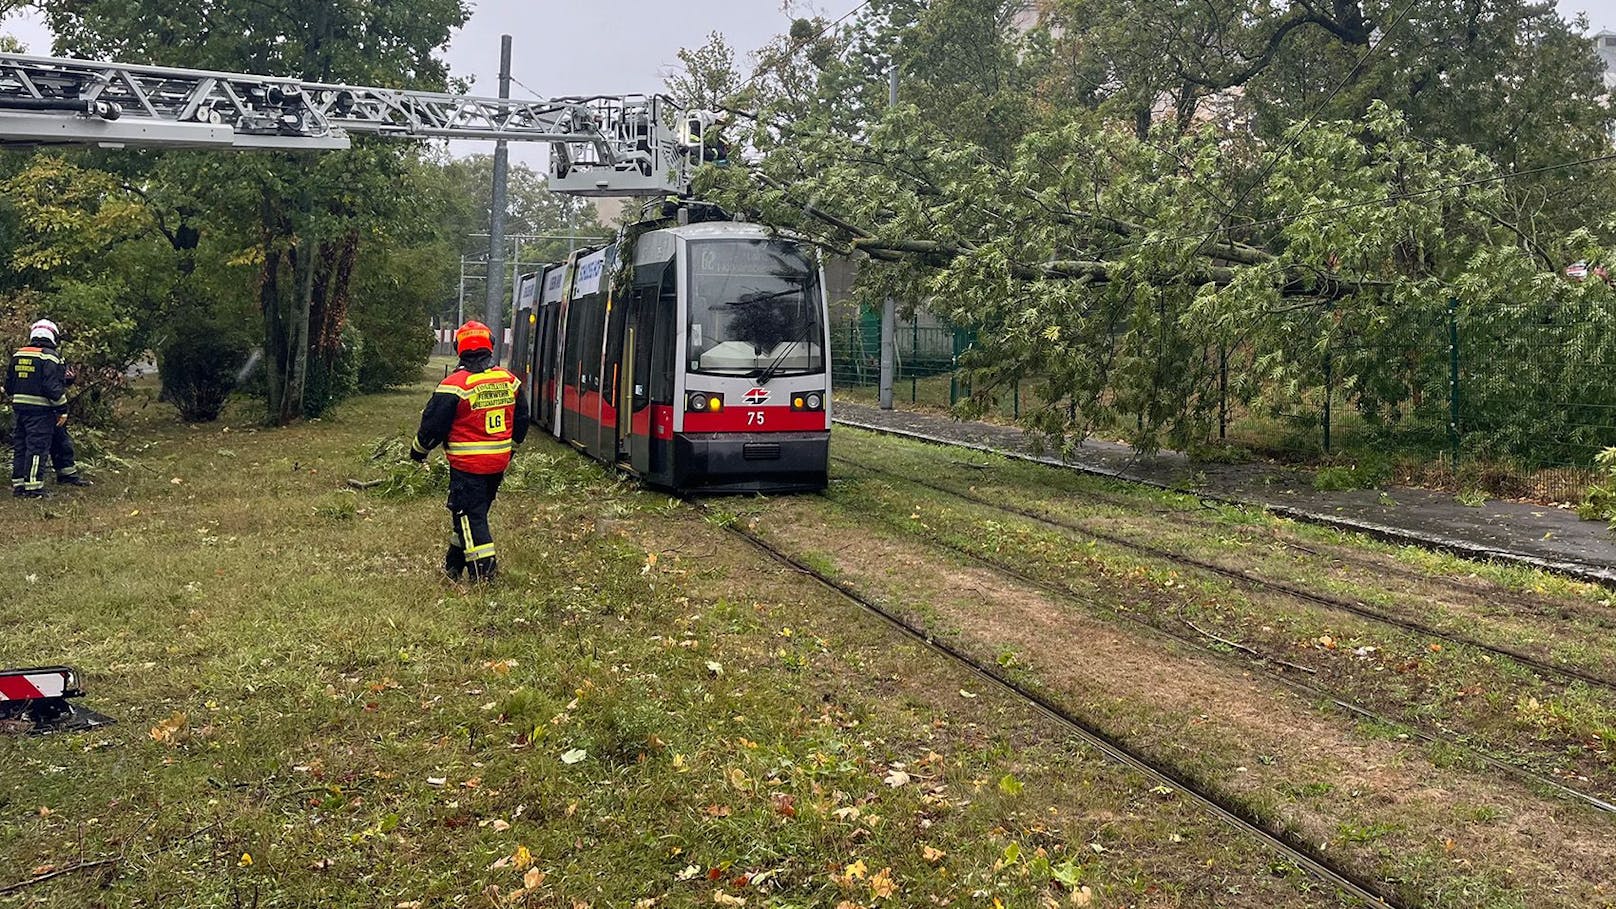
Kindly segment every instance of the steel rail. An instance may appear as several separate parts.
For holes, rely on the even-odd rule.
[[[1137,486],[1195,495],[1203,500],[1244,508],[1254,508],[1303,523],[1364,535],[1381,541],[1404,546],[1414,546],[1478,562],[1500,561],[1527,567],[1586,583],[1616,589],[1616,569],[1593,567],[1575,562],[1529,555],[1457,539],[1426,536],[1393,527],[1360,520],[1339,518],[1277,503],[1249,502],[1229,495],[1193,491],[1117,470],[1020,452],[987,444],[937,436],[926,433],[835,417],[835,423],[873,433],[996,455],[1009,459],[1072,471]]]
[[[1123,620],[1147,632],[1202,652],[1208,652],[1242,663],[1256,663],[1268,670],[1273,680],[1297,693],[1312,699],[1326,702],[1342,711],[1362,719],[1405,730],[1412,736],[1429,744],[1439,744],[1458,749],[1491,768],[1527,783],[1550,790],[1601,812],[1616,814],[1616,804],[1490,754],[1453,736],[1428,730],[1345,699],[1341,694],[1294,678],[1284,673],[1285,662],[1260,654],[1244,661],[1207,646],[1203,640],[1174,632],[1144,619],[1101,606],[1097,607],[1111,617]],[[1070,603],[1092,614],[1096,607],[1081,600],[1074,592],[1008,564],[983,556],[957,544],[928,537],[927,542],[973,562],[986,569],[1009,577],[1050,597]],[[903,481],[986,505],[990,504],[926,482],[908,478],[840,456],[833,456],[838,460],[875,473],[892,476]]]
[[[1220,575],[1250,587],[1282,594],[1329,609],[1344,612],[1411,632],[1474,648],[1567,680],[1583,682],[1616,693],[1616,680],[1574,667],[1558,665],[1509,647],[1490,644],[1432,627],[1413,620],[1400,618],[1354,603],[1317,593],[1144,543],[1058,519],[1038,512],[996,502],[888,472],[893,476],[1007,513],[1016,514],[1061,530],[1078,533],[1136,552]]]
[[[1403,909],[1405,904],[1378,889],[1379,885],[1337,866],[1320,855],[1312,845],[1292,835],[1271,831],[1240,804],[1206,791],[1171,770],[1160,767],[1044,695],[978,661],[951,644],[910,623],[847,584],[818,571],[756,533],[727,522],[719,525],[787,568],[808,577],[886,622],[889,626],[1001,690],[1030,705],[1112,761],[1184,794],[1199,806],[1228,825],[1251,836],[1316,877],[1352,895],[1366,905],[1388,909]],[[684,501],[705,515],[713,512],[709,505],[685,496]]]

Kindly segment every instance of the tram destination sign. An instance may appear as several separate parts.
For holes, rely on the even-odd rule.
[[[725,240],[704,242],[696,246],[692,256],[694,274],[698,276],[722,276],[745,275],[788,277],[801,274],[804,269],[801,253],[793,246],[783,241],[771,240]]]

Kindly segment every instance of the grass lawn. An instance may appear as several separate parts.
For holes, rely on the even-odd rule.
[[[1339,906],[1339,898],[1174,796],[1072,744],[1043,720],[909,644],[805,579],[782,570],[666,496],[641,491],[543,439],[521,454],[523,483],[503,494],[494,514],[504,580],[489,589],[452,587],[436,575],[447,528],[439,491],[391,497],[345,489],[344,479],[384,473],[371,456],[379,441],[410,430],[429,386],[349,402],[329,419],[281,430],[258,430],[247,404],[216,426],[180,427],[156,404],[131,413],[126,469],[100,471],[96,488],[37,503],[12,502],[0,530],[0,666],[70,663],[84,671],[90,705],[120,720],[93,733],[0,739],[0,906],[383,906],[983,906]]]

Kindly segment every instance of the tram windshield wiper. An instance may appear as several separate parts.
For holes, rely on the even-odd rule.
[[[768,366],[756,373],[756,381],[760,386],[765,385],[774,378],[779,371],[784,362],[790,355],[799,342],[788,342],[782,345],[784,349],[782,353],[775,357]]]

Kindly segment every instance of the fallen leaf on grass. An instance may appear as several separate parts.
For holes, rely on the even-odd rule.
[[[857,860],[845,868],[845,876],[850,880],[862,880],[867,876],[868,870],[866,864],[861,860]]]
[[[394,904],[394,909],[420,909],[423,905],[423,901],[417,900],[412,900],[408,901],[402,901]]]
[[[511,856],[511,861],[516,870],[521,871],[525,871],[533,865],[534,859],[529,849],[524,845],[519,844]]]
[[[1433,643],[1428,646],[1431,653],[1440,653],[1443,649],[1442,645],[1438,643]]]
[[[719,662],[713,661],[706,661],[705,666],[709,673],[714,677],[722,676],[723,672],[723,667]]]
[[[871,877],[869,882],[872,898],[877,899],[886,899],[892,896],[896,889],[890,867],[886,867]]]
[[[428,777],[426,780],[427,784],[434,787],[444,787],[447,783],[447,777]]]
[[[911,777],[903,770],[894,769],[886,775],[883,781],[888,787],[895,788],[899,788],[907,784],[911,781]]]
[[[946,856],[946,851],[927,845],[922,845],[921,850],[922,856],[925,861],[931,864],[935,864]]]
[[[743,898],[730,895],[721,891],[715,892],[713,901],[715,905],[724,906],[745,906],[747,901]]]
[[[250,867],[254,862],[253,856],[250,853],[244,852],[238,862],[238,867]]]
[[[562,753],[560,759],[564,764],[573,765],[581,762],[587,758],[587,752],[583,749],[574,748]]]
[[[698,865],[690,864],[676,874],[676,880],[683,881],[688,881],[693,880],[701,874],[701,869]]]
[[[543,882],[547,877],[546,873],[536,868],[531,868],[524,874],[523,881],[524,888],[530,891],[536,890]]]
[[[167,718],[151,727],[149,734],[152,739],[158,742],[171,745],[178,744],[181,732],[186,726],[188,719],[187,714],[182,711],[176,711]]]
[[[731,816],[732,810],[730,807],[716,804],[711,804],[704,810],[708,816],[721,818]]]
[[[978,697],[978,695],[969,691],[961,688],[959,691],[960,696],[967,699],[974,699]]]

